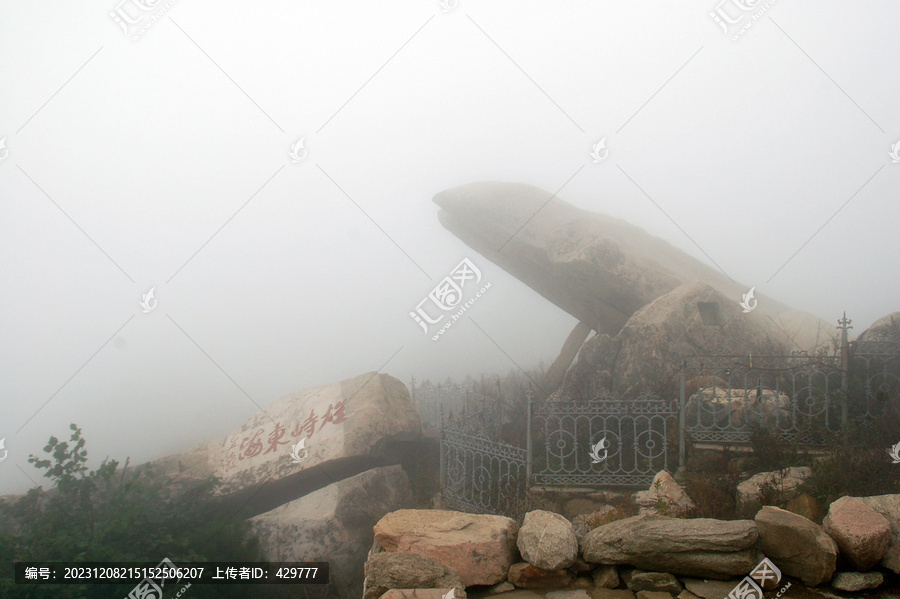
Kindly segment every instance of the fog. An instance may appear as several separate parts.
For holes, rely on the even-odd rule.
[[[0,165],[0,434],[9,456],[0,465],[0,495],[48,483],[26,462],[52,435],[68,438],[69,422],[82,427],[93,467],[106,457],[138,463],[180,451],[224,435],[268,403],[287,393],[377,370],[405,381],[507,372],[551,363],[577,321],[467,246],[440,225],[432,196],[450,187],[478,181],[513,181],[536,185],[581,208],[625,219],[762,294],[835,323],[845,309],[857,332],[898,307],[900,166],[888,155],[900,136],[900,55],[895,51],[900,10],[896,2],[774,2],[743,13],[732,3],[719,5],[731,17],[765,13],[738,37],[739,23],[724,32],[711,16],[717,2],[444,2],[174,2],[142,12],[137,1],[0,3],[0,138],[5,138]],[[465,257],[478,266],[491,289],[436,343],[410,317],[411,310]],[[605,137],[608,159],[594,163],[590,149]],[[152,287],[157,308],[145,314],[139,302]],[[116,23],[115,9],[152,27]]]

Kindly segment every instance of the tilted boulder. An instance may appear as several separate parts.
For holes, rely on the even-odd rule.
[[[465,586],[478,585],[491,585],[506,579],[510,566],[518,560],[516,541],[518,526],[514,520],[502,516],[469,514],[450,510],[404,509],[387,514],[374,525],[374,538],[385,551],[405,551],[425,556],[454,569],[459,573]]]
[[[834,540],[818,525],[804,517],[773,506],[765,506],[757,513],[755,520],[759,533],[760,548],[765,554],[783,573],[799,578],[808,586],[816,586],[830,580],[835,570],[838,548]]]
[[[900,494],[888,494],[879,496],[859,497],[861,501],[886,518],[891,525],[891,538],[881,562],[882,566],[896,573],[900,573]],[[900,322],[900,314],[897,321]]]
[[[561,515],[552,512],[541,510],[535,510],[525,514],[523,522],[518,534],[517,545],[523,559],[527,562],[540,568],[551,570],[567,568],[573,564],[578,555],[578,543],[571,523]]]
[[[834,539],[841,551],[858,571],[865,572],[880,562],[888,547],[891,535],[891,525],[887,519],[858,498],[844,496],[832,503],[823,522],[824,531]]]
[[[365,578],[363,590],[363,599],[378,599],[390,589],[434,589],[455,588],[454,597],[465,599],[465,590],[459,575],[455,570],[424,556],[403,552],[381,552],[370,557],[364,566]]]
[[[586,561],[602,564],[628,564],[647,571],[663,571],[681,575],[725,579],[749,573],[755,565],[756,525],[750,520],[724,521],[703,518],[695,519],[680,519],[654,515],[642,515],[610,523],[593,530],[581,539],[581,551]]]
[[[363,590],[363,573],[367,554],[373,540],[372,526],[385,514],[398,508],[413,505],[413,499],[407,477],[401,466],[396,465],[371,470],[347,479],[339,481],[265,513],[249,519],[250,529],[259,538],[267,559],[274,562],[289,561],[329,561],[331,566],[332,595],[345,599],[359,599]]]
[[[410,447],[421,441],[421,423],[406,387],[401,381],[389,375],[372,372],[339,382],[306,389],[283,397],[269,404],[222,439],[211,442],[191,451],[162,458],[134,468],[138,472],[147,467],[173,481],[187,477],[217,476],[222,482],[219,492],[227,503],[252,515],[261,514],[331,483],[377,467],[402,462],[406,454],[416,451]],[[305,447],[297,448],[295,459],[291,454],[302,440]]]

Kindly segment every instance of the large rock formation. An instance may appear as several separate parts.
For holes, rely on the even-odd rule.
[[[720,309],[703,307],[705,326],[722,326],[731,319],[749,285],[745,286],[660,239],[624,221],[576,207],[543,190],[522,183],[480,182],[452,188],[437,194],[433,200],[440,207],[439,218],[442,225],[486,258],[492,261],[580,321],[545,381],[545,391],[552,391],[574,354],[570,346],[584,339],[585,326],[599,333],[595,345],[604,345],[603,337],[616,338],[633,316],[644,307],[685,284],[704,283],[691,295],[709,295],[708,290],[715,290]],[[808,350],[831,343],[835,336],[832,326],[809,314],[793,313],[787,306],[757,294],[758,305],[750,314],[741,314],[739,326],[755,326],[770,339],[762,340],[757,332],[745,339],[740,329],[726,334],[740,340],[742,353],[757,340],[770,349],[773,343],[790,349]],[[626,376],[637,374],[624,358],[614,370]],[[598,347],[584,347],[578,359],[583,362],[581,354],[596,354]],[[700,316],[695,304],[689,319]],[[610,358],[615,352],[598,352]],[[676,354],[684,347],[671,347]],[[606,388],[615,392],[615,383]],[[628,346],[628,338],[619,342]],[[623,386],[626,378],[617,378]],[[673,299],[670,303],[685,304]]]
[[[251,530],[259,537],[267,559],[274,562],[287,561],[329,561],[331,566],[331,596],[357,599],[362,592],[366,556],[373,542],[373,525],[394,508],[412,506],[412,496],[406,474],[399,465],[371,470],[338,482],[250,519]]]
[[[755,547],[757,536],[756,526],[751,520],[724,521],[702,518],[689,520],[651,515],[643,515],[613,522],[592,530],[581,539],[581,547],[584,559],[589,562],[604,564],[628,564],[647,571],[660,571],[691,576],[725,579],[749,573],[756,564]]]
[[[808,586],[816,586],[830,580],[835,570],[838,548],[836,543],[821,527],[804,517],[776,507],[766,506],[759,511],[755,518],[759,533],[760,550],[784,573],[799,578]]]
[[[405,454],[415,451],[415,444],[421,441],[421,423],[406,387],[400,380],[386,374],[368,373],[337,383],[306,389],[281,398],[268,405],[224,438],[204,445],[187,453],[170,456],[145,465],[170,478],[217,476],[224,482],[221,491],[227,502],[256,515],[333,483],[373,468],[401,462]],[[306,447],[298,451],[299,463],[291,455],[292,448],[302,439]]]
[[[453,569],[459,573],[465,586],[495,584],[506,579],[510,567],[519,559],[516,544],[518,527],[515,521],[507,517],[488,515],[477,515],[445,510],[416,510],[404,509],[388,514],[378,521],[374,528],[375,541],[386,551],[405,551],[428,557]]]

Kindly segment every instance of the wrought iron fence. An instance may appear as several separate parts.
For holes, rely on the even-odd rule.
[[[481,411],[466,411],[456,416],[441,414],[440,478],[442,499],[447,508],[476,513],[501,514],[519,520],[525,515],[527,480],[527,461],[526,450],[494,440],[496,425],[491,416]]]
[[[536,484],[573,486],[584,485],[600,486],[607,485],[648,486],[656,473],[670,467],[670,458],[677,458],[677,438],[669,435],[677,430],[678,413],[672,400],[667,401],[646,394],[634,400],[620,401],[608,396],[600,396],[592,401],[530,402],[529,440],[537,446],[533,461],[529,462],[532,481]]]
[[[481,513],[495,513],[518,517],[523,514],[527,489],[533,484],[552,486],[648,486],[657,472],[685,464],[687,441],[720,444],[748,443],[755,428],[763,429],[788,442],[819,445],[837,442],[850,424],[871,422],[884,416],[891,406],[900,411],[900,340],[870,338],[848,343],[849,318],[839,320],[842,337],[840,356],[796,354],[788,356],[694,355],[682,358],[679,391],[669,400],[646,394],[627,402],[605,394],[584,402],[556,396],[535,402],[531,393],[510,404],[523,407],[504,413],[499,380],[497,397],[485,396],[470,376],[461,384],[432,385],[427,381],[413,390],[417,406],[435,410],[441,430],[441,488],[446,506]],[[514,442],[499,441],[511,418],[525,419],[524,449]]]
[[[680,429],[694,441],[713,443],[747,443],[754,428],[761,428],[786,441],[810,444],[824,444],[840,433],[842,424],[842,387],[843,373],[839,357],[824,357],[799,354],[790,356],[763,356],[707,355],[686,357],[681,368]]]

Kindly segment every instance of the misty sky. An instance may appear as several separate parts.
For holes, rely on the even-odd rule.
[[[240,3],[142,0],[84,2],[0,2],[0,138],[6,137],[0,163],[0,434],[10,455],[0,466],[0,493],[23,492],[42,478],[26,462],[53,435],[67,438],[70,421],[82,426],[94,467],[105,456],[137,463],[190,448],[230,432],[258,409],[287,393],[380,369],[405,381],[525,369],[552,362],[576,321],[441,228],[431,198],[445,188],[482,180],[525,182],[543,188],[580,207],[626,219],[712,266],[705,252],[732,278],[784,303],[834,322],[846,310],[857,334],[877,318],[898,309],[900,167],[888,154],[900,138],[900,55],[896,50],[900,5],[889,0],[861,3],[767,0],[744,12],[733,0],[615,2],[450,1]],[[408,314],[451,269],[468,256],[492,287],[437,343],[423,333]],[[588,153],[605,136],[609,157],[596,165]],[[736,22],[725,34],[709,14],[717,8]],[[138,303],[152,286],[158,305],[145,314]],[[303,137],[306,157],[293,163],[288,152]],[[137,21],[124,32],[111,15],[117,9],[130,20]]]

